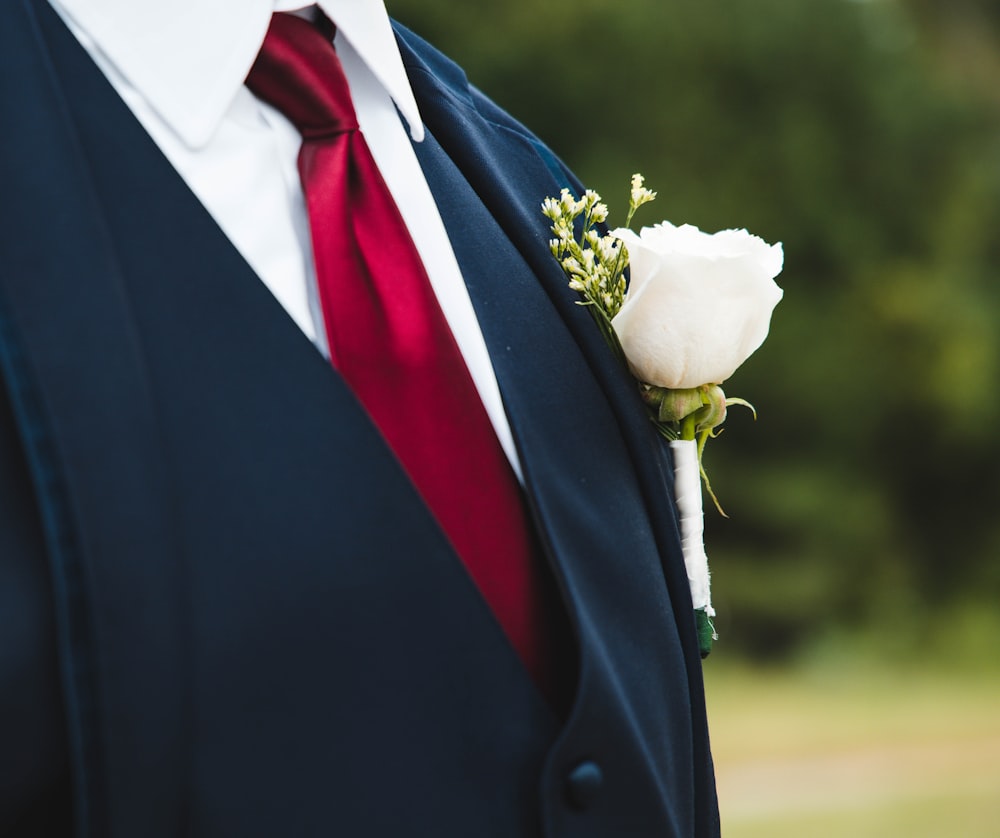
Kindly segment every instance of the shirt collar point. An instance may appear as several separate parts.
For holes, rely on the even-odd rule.
[[[422,121],[418,118],[415,119],[409,116],[406,116],[406,120],[409,127],[409,132],[412,140],[417,143],[422,143],[425,138],[425,129]]]

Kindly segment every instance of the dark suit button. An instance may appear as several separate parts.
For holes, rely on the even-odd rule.
[[[597,796],[603,783],[603,773],[598,764],[587,759],[574,767],[568,776],[566,786],[566,795],[569,802],[576,809],[583,810],[589,807]]]

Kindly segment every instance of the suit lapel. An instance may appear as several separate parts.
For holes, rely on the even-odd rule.
[[[526,485],[564,588],[576,606],[578,622],[587,620],[588,599],[575,596],[582,572],[597,571],[586,560],[587,554],[630,564],[643,554],[642,542],[652,542],[644,501],[628,468],[629,462],[615,417],[571,336],[530,268],[471,189],[454,170],[433,135],[419,149],[421,163],[438,200],[490,351],[512,429],[523,461]],[[670,604],[662,599],[655,602],[655,608],[669,614]],[[638,592],[623,592],[619,602],[630,603]],[[648,593],[653,577],[645,574],[642,589]],[[631,569],[659,573],[659,566],[641,567]],[[604,513],[595,517],[589,505],[603,507]],[[662,583],[651,586],[653,595],[663,590]]]
[[[697,779],[690,797],[698,832],[709,831],[715,791],[705,720],[700,656],[670,490],[672,479],[666,448],[649,423],[630,375],[614,358],[547,249],[548,226],[539,209],[543,199],[565,186],[581,189],[550,151],[473,89],[454,65],[400,27],[397,34],[422,114],[432,136],[416,150],[445,221],[484,333],[525,468],[526,482],[582,643],[579,715],[599,690],[597,672],[606,666],[619,666],[631,656],[620,633],[627,624],[659,648],[677,648],[668,635],[677,634],[684,655],[671,677],[686,671],[687,683],[675,715],[684,722],[663,733],[676,743],[690,737]],[[642,678],[644,674],[623,669],[611,677]],[[664,684],[664,693],[677,697],[677,684]],[[601,611],[608,602],[620,611]]]
[[[573,340],[564,350],[583,354],[590,375],[610,403],[646,490],[641,506],[656,518],[670,586],[679,590],[673,601],[682,615],[679,630],[686,643],[694,638],[688,630],[689,593],[676,538],[676,517],[664,488],[670,484],[662,447],[645,415],[630,375],[612,356],[591,319],[566,286],[565,277],[549,253],[547,223],[540,213],[541,200],[565,186],[578,187],[550,152],[513,123],[501,126],[482,117],[475,93],[455,91],[456,80],[446,74],[434,75],[407,43],[413,36],[407,33],[401,41],[422,112],[436,142],[416,149],[434,190],[468,284],[503,388],[505,376],[516,376],[520,368],[510,362],[509,335],[523,333],[523,321],[546,311]],[[521,266],[518,286],[512,276],[496,282],[497,264],[505,265],[510,243]],[[556,412],[560,425],[579,404],[570,397]],[[449,164],[461,172],[465,195],[457,194]],[[557,359],[551,372],[553,379],[564,378],[566,358]],[[481,212],[485,210],[494,236],[484,241]],[[534,375],[540,358],[520,358]],[[585,459],[587,448],[583,444],[573,457]],[[538,324],[543,332],[553,324]],[[478,213],[468,208],[478,204]]]
[[[666,585],[648,503],[636,478],[627,445],[617,417],[571,334],[525,260],[500,230],[495,219],[455,171],[433,137],[428,137],[418,155],[436,195],[488,345],[522,463],[528,495],[579,642],[579,682],[573,713],[552,756],[553,772],[569,770],[579,745],[577,725],[593,717],[607,719],[608,734],[641,750],[643,741],[668,742],[682,753],[692,747],[692,700],[687,687],[678,688],[685,669],[674,608]],[[659,650],[661,667],[649,669],[644,655],[634,654],[636,642]],[[690,772],[674,776],[678,799],[693,799]],[[633,705],[622,715],[621,701]],[[684,616],[691,616],[689,599]],[[678,835],[688,830],[680,823]]]

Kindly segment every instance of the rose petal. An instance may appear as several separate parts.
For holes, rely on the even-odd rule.
[[[666,222],[636,233],[619,229],[613,233],[625,243],[630,255],[630,287],[623,306],[613,323],[633,372],[644,382],[670,388],[688,388],[710,383],[721,384],[760,346],[768,334],[771,312],[784,293],[773,280],[783,265],[782,245],[771,245],[743,230],[728,230],[709,235],[690,225],[674,226]]]

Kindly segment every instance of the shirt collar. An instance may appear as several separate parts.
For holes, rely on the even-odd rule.
[[[204,145],[214,133],[254,62],[274,11],[288,11],[305,6],[302,0],[168,0],[50,0],[53,6],[83,32],[104,57],[192,149]],[[338,27],[337,37],[348,41],[390,96],[409,125],[411,135],[417,142],[424,136],[421,119],[382,0],[317,0],[317,4]]]

